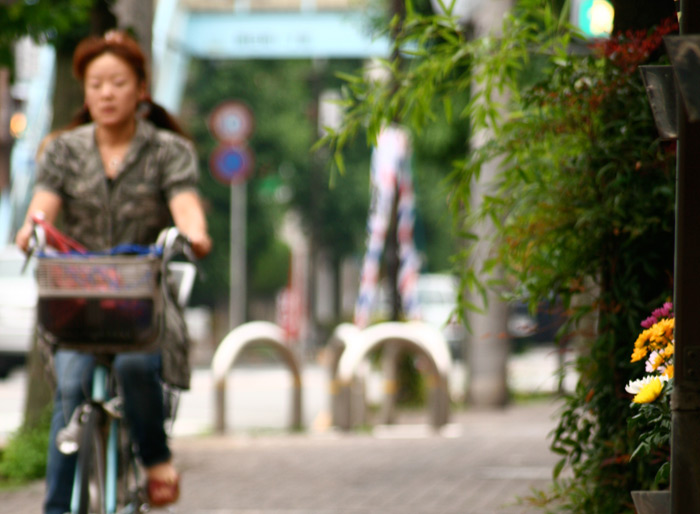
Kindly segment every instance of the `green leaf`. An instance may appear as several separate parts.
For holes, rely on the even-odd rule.
[[[567,463],[567,459],[560,459],[555,465],[552,471],[552,475],[555,480],[559,478],[563,470]]]

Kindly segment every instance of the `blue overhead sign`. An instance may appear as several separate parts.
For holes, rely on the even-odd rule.
[[[388,35],[377,36],[369,27],[368,15],[357,8],[351,10],[351,0],[335,11],[313,10],[314,1],[301,1],[300,10],[279,11],[270,9],[254,10],[236,9],[237,3],[222,0],[221,5],[231,5],[229,10],[198,10],[194,1],[186,3],[177,0],[158,0],[154,19],[153,42],[153,98],[172,112],[179,112],[183,94],[188,60],[193,57],[207,59],[342,59],[361,59],[390,56],[391,44]],[[254,2],[242,0],[240,4],[249,6]]]
[[[358,12],[313,12],[279,13],[261,12],[233,13],[192,12],[188,14],[182,40],[178,42],[188,55],[206,58],[240,59],[245,58],[354,58],[383,57],[390,53],[389,37],[375,38],[370,34],[366,16]]]

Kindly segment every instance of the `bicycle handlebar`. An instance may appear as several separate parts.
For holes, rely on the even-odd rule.
[[[203,271],[192,247],[191,241],[175,227],[169,227],[161,231],[156,242],[156,246],[162,249],[163,261],[165,265],[178,255],[182,255],[190,262],[195,265],[198,274],[203,278]]]

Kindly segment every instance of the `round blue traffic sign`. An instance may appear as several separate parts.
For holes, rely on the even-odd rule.
[[[244,146],[218,146],[210,157],[210,171],[215,179],[227,185],[240,183],[245,181],[251,175],[253,168],[253,158],[252,154],[248,148]]]

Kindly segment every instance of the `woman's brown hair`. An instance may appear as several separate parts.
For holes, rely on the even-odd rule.
[[[120,58],[130,66],[140,81],[147,85],[148,79],[145,56],[138,43],[125,32],[113,30],[106,33],[104,37],[92,36],[82,40],[76,47],[73,57],[73,74],[83,85],[87,67],[95,59],[104,54],[110,53]],[[168,113],[166,109],[152,101],[149,97],[145,100],[147,109],[144,117],[158,127],[172,131],[184,136],[187,136],[177,121]],[[90,114],[86,106],[83,106],[70,123],[67,128],[72,128],[92,121]]]

